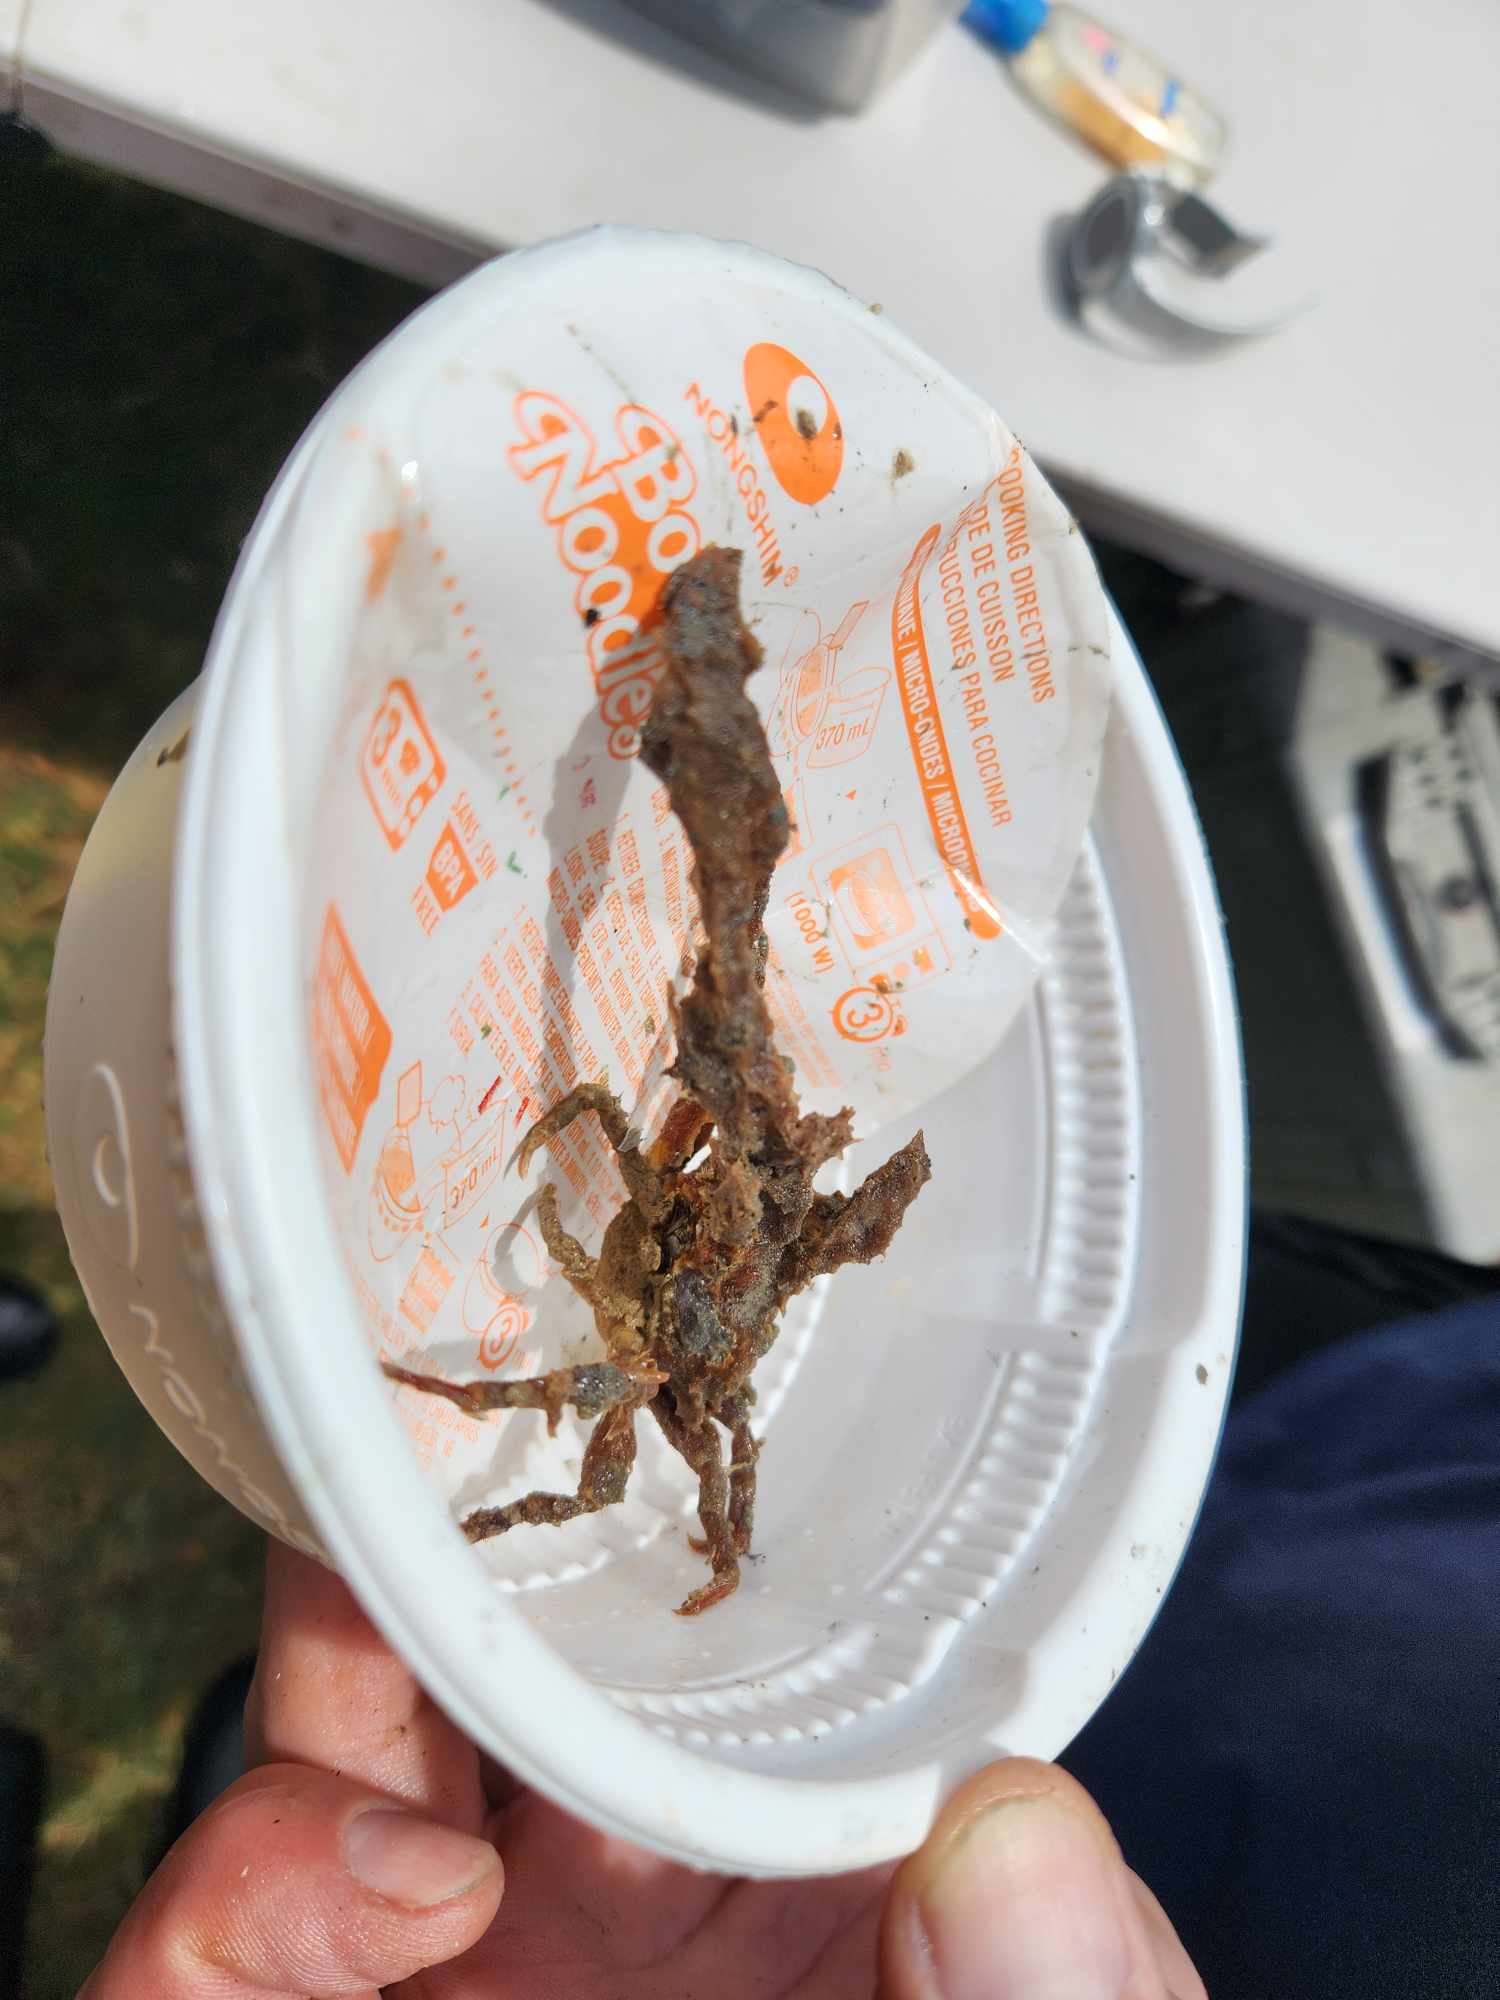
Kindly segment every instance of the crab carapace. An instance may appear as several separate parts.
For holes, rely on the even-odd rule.
[[[654,1142],[642,1144],[615,1095],[601,1083],[581,1084],[532,1125],[517,1155],[523,1173],[539,1147],[585,1113],[597,1118],[615,1153],[628,1195],[593,1258],[563,1226],[553,1185],[542,1187],[536,1217],[550,1257],[592,1310],[607,1359],[521,1380],[459,1384],[385,1364],[391,1379],[447,1398],[473,1415],[499,1409],[543,1409],[553,1430],[564,1407],[595,1421],[575,1494],[538,1492],[469,1514],[462,1531],[476,1542],[520,1524],[560,1523],[621,1501],[635,1460],[637,1416],[646,1412],[697,1476],[701,1543],[713,1574],[677,1608],[693,1616],[731,1594],[752,1538],[758,1445],[752,1430],[753,1369],[773,1344],[785,1303],[818,1276],[883,1255],[931,1168],[920,1132],[850,1194],[815,1192],[814,1176],[852,1142],[852,1114],[801,1112],[789,1063],[776,1047],[763,987],[768,948],[764,924],[772,874],[789,836],[788,815],[761,723],[744,685],[762,656],[739,611],[739,551],[709,547],[671,575],[661,598],[663,667],[643,734],[642,757],[663,782],[690,844],[704,939],[688,992],[674,1007],[678,1096]]]

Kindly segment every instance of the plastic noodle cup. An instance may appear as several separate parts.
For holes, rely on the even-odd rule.
[[[91,1307],[139,1398],[210,1484],[276,1535],[335,1564],[444,1710],[503,1764],[597,1826],[699,1866],[758,1874],[833,1873],[908,1852],[954,1782],[1002,1751],[1055,1755],[1087,1719],[1136,1648],[1178,1564],[1214,1454],[1230,1377],[1242,1278],[1244,1152],[1237,1036],[1214,895],[1184,783],[1143,674],[1071,519],[999,419],[875,314],[821,277],[737,246],[611,229],[496,261],[421,309],[338,391],[290,459],[243,552],[201,681],[154,728],[119,779],[88,844],[65,915],[48,1011],[48,1126],[60,1208]],[[771,894],[769,999],[808,1108],[856,1110],[847,1186],[924,1125],[934,1173],[884,1262],[843,1272],[796,1299],[756,1380],[763,1449],[754,1549],[736,1596],[694,1620],[673,1611],[707,1571],[690,1547],[697,1485],[648,1420],[624,1505],[470,1547],[456,1525],[473,1506],[576,1483],[586,1427],[516,1410],[481,1421],[384,1378],[379,1356],[464,1379],[526,1374],[599,1354],[590,1314],[549,1264],[534,1206],[550,1180],[570,1228],[595,1244],[622,1187],[592,1116],[515,1173],[519,1138],[579,1078],[605,1076],[646,1131],[670,1102],[670,1000],[692,961],[695,915],[682,830],[636,751],[660,658],[654,610],[665,575],[710,541],[743,549],[743,603],[765,655],[753,681],[795,826]]]

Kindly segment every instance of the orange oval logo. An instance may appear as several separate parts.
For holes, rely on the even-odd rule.
[[[752,418],[775,479],[788,496],[801,504],[813,505],[826,498],[836,484],[843,462],[843,432],[839,413],[821,380],[792,352],[774,343],[760,343],[750,348],[744,360],[744,381]]]

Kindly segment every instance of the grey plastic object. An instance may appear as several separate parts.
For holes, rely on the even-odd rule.
[[[636,11],[717,52],[736,66],[816,104],[848,111],[860,110],[908,62],[939,27],[960,16],[966,0],[628,0]]]

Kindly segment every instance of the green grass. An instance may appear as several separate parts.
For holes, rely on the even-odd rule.
[[[260,1550],[257,1532],[208,1491],[160,1435],[124,1385],[79,1296],[56,1218],[40,1208],[0,1208],[0,1269],[23,1272],[45,1289],[63,1318],[63,1341],[53,1363],[31,1383],[0,1388],[5,1413],[0,1465],[0,1677],[5,1714],[41,1736],[49,1758],[49,1790],[30,1933],[31,2000],[60,2000],[76,1991],[136,1888],[157,1836],[188,1713],[213,1674],[253,1645]]]
[[[1,131],[6,275],[0,306],[8,419],[0,432],[0,1273],[26,1277],[50,1296],[64,1327],[57,1356],[32,1382],[0,1385],[0,1714],[45,1742],[50,1780],[30,1931],[27,2000],[68,2000],[98,1957],[152,1856],[188,1713],[212,1676],[254,1644],[261,1538],[178,1459],[131,1396],[88,1316],[52,1208],[42,1140],[40,1037],[50,956],[71,872],[109,781],[153,718],[196,674],[237,549],[280,462],[333,386],[421,297],[414,288],[188,203],[14,146]]]

